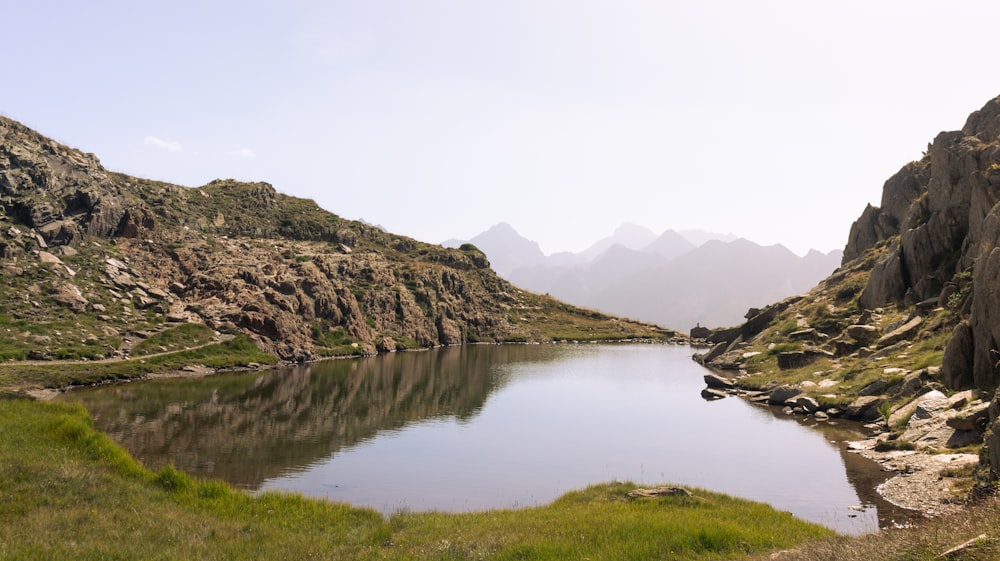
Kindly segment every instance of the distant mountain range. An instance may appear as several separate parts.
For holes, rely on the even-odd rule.
[[[580,253],[560,253],[546,256],[535,242],[524,238],[508,224],[502,222],[469,240],[486,254],[495,271],[518,286],[535,292],[548,294],[570,303],[678,329],[687,329],[698,324],[711,327],[734,325],[741,322],[748,309],[807,291],[837,268],[842,260],[842,251],[823,253],[813,250],[802,258],[781,245],[763,246],[730,234],[720,234],[698,230],[668,230],[659,235],[641,226],[626,224]],[[456,247],[466,242],[454,239],[443,242],[445,246]]]

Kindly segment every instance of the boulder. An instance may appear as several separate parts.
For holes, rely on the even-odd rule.
[[[801,389],[786,385],[782,385],[772,389],[768,395],[768,404],[773,405],[783,405],[790,399],[803,393]]]
[[[800,407],[807,413],[811,414],[817,412],[821,406],[816,399],[808,396],[801,395],[795,397],[790,400],[794,405],[796,407]]]
[[[820,333],[815,328],[808,328],[792,332],[788,335],[788,339],[802,341],[816,341],[822,338]]]
[[[934,390],[923,395],[917,400],[917,404],[912,419],[926,419],[932,417],[942,411],[949,409],[947,396],[940,391]]]
[[[907,374],[904,379],[902,384],[896,392],[897,395],[911,395],[915,394],[930,381],[933,379],[929,369],[922,369],[917,371]]]
[[[791,351],[778,353],[777,357],[778,367],[782,369],[790,369],[799,368],[811,364],[820,358],[833,358],[834,354],[817,349],[806,349],[801,351]]]
[[[945,350],[942,365],[942,380],[945,386],[950,389],[963,389],[972,386],[974,380],[973,371],[974,343],[972,329],[967,321],[962,321],[955,328]]]
[[[913,338],[923,321],[922,316],[915,316],[904,324],[878,339],[876,344],[880,348],[884,348],[889,347],[899,342]]]
[[[41,263],[46,264],[63,265],[62,261],[58,257],[51,253],[46,251],[41,251],[37,254]]]
[[[868,325],[849,325],[846,330],[847,334],[853,339],[862,345],[868,345],[878,339],[879,333],[876,327]]]
[[[735,385],[732,380],[714,373],[704,374],[704,381],[709,388],[722,389],[726,389],[733,388]]]
[[[909,421],[917,407],[919,399],[914,399],[908,403],[895,409],[891,414],[888,421],[888,424],[890,428],[898,427]]]
[[[701,392],[701,397],[707,401],[711,401],[724,398],[728,396],[726,392],[718,389],[712,388],[704,388]]]
[[[983,432],[989,420],[989,403],[985,402],[980,402],[960,411],[956,416],[947,419],[946,424],[954,429],[962,431],[974,431]]]
[[[949,409],[961,409],[974,400],[975,398],[974,394],[972,390],[964,390],[966,391],[958,392],[947,398],[947,405]]]
[[[68,283],[64,283],[57,286],[51,294],[52,298],[58,303],[68,307],[76,312],[81,312],[85,311],[88,304],[88,299],[84,298],[79,288],[72,284]]]
[[[845,414],[847,417],[867,422],[875,421],[881,418],[881,414],[878,409],[887,399],[883,396],[861,396],[854,400],[846,409]]]

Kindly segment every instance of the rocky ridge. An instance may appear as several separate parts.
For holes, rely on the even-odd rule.
[[[0,117],[0,268],[6,287],[0,294],[0,360],[108,359],[128,356],[136,341],[179,324],[197,321],[221,333],[248,335],[262,350],[292,362],[332,355],[369,354],[399,349],[481,342],[544,341],[563,339],[671,338],[674,334],[651,325],[623,321],[519,290],[494,274],[484,254],[472,245],[448,249],[388,233],[364,223],[343,219],[306,200],[280,194],[270,184],[218,180],[194,189],[106,171],[94,155],[61,145],[10,119]]]
[[[819,418],[843,416],[868,422],[883,434],[861,449],[897,455],[903,451],[981,451],[981,477],[996,479],[1000,471],[1000,401],[993,395],[1000,378],[1000,294],[995,287],[1000,274],[1000,123],[1000,98],[995,98],[970,116],[961,130],[939,133],[920,160],[905,165],[884,184],[881,206],[867,206],[851,228],[841,267],[809,293],[748,313],[742,326],[696,333],[712,346],[696,358],[735,379],[734,386],[762,393],[762,399],[788,408],[787,412],[813,415]]]

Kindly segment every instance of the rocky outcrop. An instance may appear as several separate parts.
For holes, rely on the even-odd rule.
[[[62,336],[38,343],[27,330],[0,346],[0,359],[37,357],[97,359],[122,356],[130,351],[120,333],[147,331],[168,323],[201,322],[224,334],[244,334],[263,350],[291,362],[331,355],[360,354],[472,342],[549,341],[552,319],[539,317],[550,312],[568,324],[588,324],[577,332],[617,339],[648,335],[661,338],[663,330],[560,304],[549,298],[525,293],[496,276],[483,253],[470,243],[454,250],[424,243],[326,212],[312,201],[283,195],[268,183],[216,180],[195,189],[108,172],[95,157],[46,138],[16,122],[0,116],[0,268],[8,289],[0,292],[0,307],[6,315],[33,325],[33,331],[61,330]],[[67,313],[73,314],[72,329],[63,330]]]
[[[944,305],[942,294],[953,294],[956,277],[970,270],[973,274],[970,305],[960,310],[967,320],[956,328],[955,340],[948,348],[945,360],[945,381],[952,387],[994,387],[1000,380],[996,357],[1000,335],[1000,293],[994,281],[1000,274],[1000,207],[1000,144],[999,140],[1000,102],[998,97],[970,116],[962,130],[940,133],[929,146],[923,159],[906,165],[884,185],[881,207],[867,207],[852,227],[843,262],[864,258],[873,259],[872,271],[861,299],[862,305],[871,309],[894,303],[910,305],[936,298]]]
[[[127,185],[118,176],[103,169],[96,157],[59,144],[11,120],[0,116],[0,203],[7,216],[16,217],[20,223],[35,230],[50,246],[72,244],[83,239],[120,236],[135,237],[154,226],[155,220],[143,203],[127,192]]]

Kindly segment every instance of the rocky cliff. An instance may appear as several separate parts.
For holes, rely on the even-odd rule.
[[[281,194],[268,184],[219,180],[194,189],[106,171],[95,156],[60,144],[8,119],[0,117],[0,253],[5,287],[0,293],[0,360],[100,359],[127,356],[140,339],[179,323],[200,322],[222,333],[245,334],[266,351],[286,360],[305,360],[324,355],[363,354],[406,348],[481,342],[648,337],[664,338],[664,332],[652,326],[622,321],[518,290],[494,274],[484,254],[472,245],[450,250],[388,233],[364,223],[343,219],[306,200]]]
[[[1000,380],[1000,289],[1000,114],[1000,98],[995,98],[970,116],[961,130],[939,133],[920,160],[906,164],[884,184],[880,207],[869,205],[851,227],[841,268],[805,297],[752,311],[742,328],[709,334],[716,345],[700,359],[716,367],[739,369],[752,373],[750,384],[763,387],[774,381],[789,383],[798,393],[809,394],[841,414],[852,412],[856,418],[885,418],[894,437],[919,438],[918,447],[947,448],[985,441],[984,461],[997,476],[1000,462],[1000,424],[997,420],[1000,402],[994,399],[988,424],[985,411]],[[912,412],[920,396],[936,390],[948,393],[972,388],[972,394],[949,414],[964,415],[965,421],[953,421],[932,439],[913,427],[924,421],[897,412]],[[857,398],[851,403],[832,403],[831,393]]]
[[[1000,105],[1000,98],[996,98],[971,115],[962,130],[941,133],[934,140],[921,160],[906,165],[884,185],[881,207],[868,207],[851,228],[844,261],[860,258],[866,251],[881,246],[883,250],[875,261],[861,300],[863,306],[870,309],[892,304],[910,306],[932,301],[943,305],[951,298],[959,299],[959,320],[945,356],[943,373],[945,384],[954,389],[970,387],[994,388],[998,381],[998,343],[1000,332],[1000,301],[995,287],[998,277],[1000,230]]]

